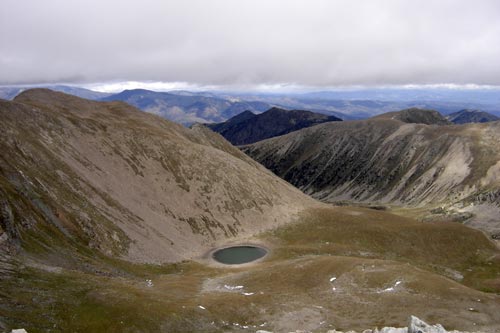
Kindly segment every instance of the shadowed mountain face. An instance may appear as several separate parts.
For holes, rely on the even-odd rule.
[[[120,93],[104,98],[105,101],[124,101],[144,111],[159,115],[169,120],[188,125],[198,122],[204,123],[209,122],[220,122],[246,110],[261,112],[268,109],[273,105],[263,102],[240,101],[196,94],[175,94],[163,92],[157,92],[139,89],[133,90],[126,90]]]
[[[327,115],[300,110],[286,110],[278,108],[272,108],[265,112],[257,115],[247,111],[236,116],[223,123],[213,124],[207,124],[209,128],[219,133],[234,145],[238,145],[249,144],[269,138],[289,133],[304,128],[330,121],[343,121],[335,116],[327,116]]]
[[[446,116],[446,119],[453,123],[457,124],[474,123],[482,123],[500,120],[500,118],[492,114],[485,112],[477,110],[469,110],[465,109],[467,110],[462,110],[458,112],[453,113]]]
[[[44,253],[64,253],[83,245],[97,249],[103,253],[139,262],[157,262],[178,261],[202,252],[215,244],[271,227],[291,219],[310,199],[274,175],[232,146],[220,136],[202,126],[189,129],[138,110],[121,102],[95,102],[43,89],[22,92],[14,101],[0,101],[0,177],[1,243],[13,250],[44,243]]]
[[[500,151],[500,122],[459,126],[442,126],[406,123],[396,119],[400,114],[396,113],[363,121],[326,123],[243,147],[243,151],[289,182],[316,198],[329,202],[346,200],[417,205],[444,204],[463,206],[486,203],[497,207],[500,203]],[[500,228],[498,221],[492,221],[488,231],[499,232]]]

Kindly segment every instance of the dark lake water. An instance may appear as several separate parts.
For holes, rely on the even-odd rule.
[[[251,246],[237,246],[221,249],[213,253],[213,258],[217,261],[221,263],[230,265],[247,263],[258,259],[267,254],[267,250],[259,247]]]

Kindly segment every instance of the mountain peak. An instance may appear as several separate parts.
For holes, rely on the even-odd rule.
[[[266,113],[286,113],[290,111],[290,110],[285,109],[277,107],[273,107],[268,110],[264,112]]]
[[[433,110],[416,108],[409,108],[399,111],[386,113],[379,115],[373,118],[380,119],[392,119],[401,121],[407,123],[415,123],[431,125],[448,125],[451,123],[437,111]]]
[[[287,110],[277,107],[273,107],[265,112],[256,115],[252,113],[242,113],[222,123],[207,125],[208,127],[224,136],[227,140],[236,145],[242,145],[252,143],[269,138],[286,134],[303,128],[330,121],[343,121],[337,117],[301,110]]]
[[[30,100],[42,98],[43,99],[47,97],[61,97],[65,96],[76,97],[60,92],[56,91],[46,88],[31,88],[33,89],[28,89],[21,92],[14,98],[14,101],[20,102],[26,100]]]

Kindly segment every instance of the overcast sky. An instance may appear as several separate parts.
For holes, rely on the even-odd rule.
[[[438,84],[443,83],[489,85],[500,85],[500,0],[325,0],[283,1],[263,0],[181,0],[177,1],[143,0],[132,1],[78,0],[0,0],[0,84],[53,83],[104,83],[126,81],[178,82],[182,86],[258,86],[289,85],[324,87],[360,85]]]

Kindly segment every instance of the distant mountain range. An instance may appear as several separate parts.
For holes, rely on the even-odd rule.
[[[482,123],[500,120],[500,118],[492,114],[483,111],[477,110],[462,110],[457,112],[449,114],[446,118],[453,123],[457,124],[474,123]]]
[[[96,100],[118,100],[126,102],[148,112],[156,114],[168,119],[188,126],[197,122],[203,123],[222,122],[244,111],[251,111],[257,114],[274,107],[291,110],[307,110],[337,117],[346,120],[370,118],[375,115],[409,108],[432,109],[446,115],[465,109],[486,111],[500,117],[500,95],[497,90],[491,89],[481,90],[437,89],[379,89],[345,90],[303,93],[252,93],[213,91],[205,92],[180,91],[158,92],[141,89],[128,90],[114,94],[98,92],[73,86],[57,85],[44,85],[45,88],[63,92],[84,98]],[[0,98],[10,100],[21,92],[32,87],[27,86],[23,87],[0,87]]]
[[[280,108],[274,107],[265,112],[258,115],[248,111],[239,114],[223,123],[207,124],[209,128],[219,133],[234,145],[240,145],[253,143],[258,141],[292,132],[307,127],[330,121],[343,121],[340,118],[302,110],[285,110]]]
[[[464,109],[480,109],[500,116],[500,91],[496,89],[458,89],[436,88],[432,89],[412,88],[401,89],[393,88],[376,88],[372,89],[340,89],[332,91],[323,91],[303,93],[228,93],[219,95],[249,100],[258,100],[274,104],[289,109],[300,109],[329,114],[336,115],[345,120],[366,118],[382,113],[411,108],[430,109],[436,110],[445,115]],[[340,116],[334,113],[341,113]]]
[[[408,88],[404,89],[398,88],[375,88],[373,89],[349,89],[333,91],[326,91],[312,92],[301,94],[301,97],[305,99],[324,100],[369,100],[382,101],[405,102],[425,101],[432,102],[446,102],[467,103],[489,105],[498,105],[500,101],[499,89],[460,89],[438,88]]]
[[[216,97],[211,97],[200,94],[175,94],[164,92],[157,92],[140,89],[133,90],[126,90],[120,93],[103,98],[104,101],[123,101],[135,106],[144,111],[159,115],[167,119],[186,125],[190,125],[194,123],[220,122],[232,117],[244,111],[264,112],[274,105],[264,102],[242,101],[235,99],[227,99]]]

